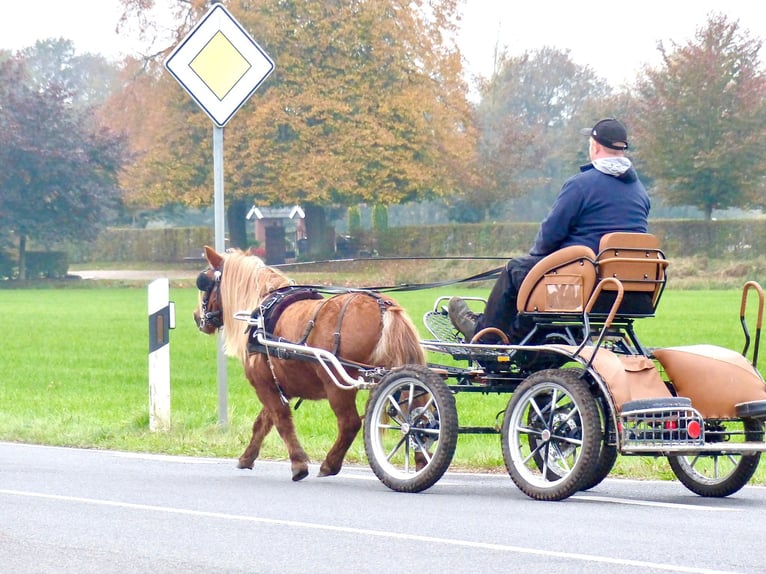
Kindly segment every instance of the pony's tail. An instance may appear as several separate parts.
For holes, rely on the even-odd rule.
[[[420,342],[420,337],[417,329],[405,310],[398,306],[388,306],[382,316],[383,327],[379,341],[372,354],[371,359],[372,364],[389,368],[409,364],[425,365],[426,361],[425,354]]]

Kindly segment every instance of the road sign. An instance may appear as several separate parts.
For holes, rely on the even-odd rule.
[[[166,59],[165,67],[218,126],[223,127],[273,70],[275,64],[262,49],[234,18],[222,4],[215,4]]]

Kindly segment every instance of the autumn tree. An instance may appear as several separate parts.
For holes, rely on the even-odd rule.
[[[123,147],[121,139],[104,130],[90,129],[86,110],[72,106],[73,94],[54,82],[48,82],[44,88],[32,81],[22,57],[16,56],[0,63],[0,129],[5,143],[0,148],[0,230],[18,246],[20,278],[25,278],[25,257],[27,241],[31,239],[41,243],[56,242],[64,240],[93,240],[104,224],[109,209],[115,206],[119,196],[116,181],[123,159]]]
[[[459,53],[449,39],[455,30],[459,0],[424,1],[302,0],[237,1],[226,4],[233,14],[277,63],[273,74],[227,126],[225,133],[225,170],[227,203],[245,199],[271,205],[299,203],[305,207],[309,239],[324,236],[323,209],[332,205],[348,205],[362,201],[388,204],[454,192],[471,176],[474,139],[470,107],[466,100]],[[135,103],[160,107],[161,112],[146,110],[142,118],[164,114],[153,130],[147,121],[141,157],[126,176],[136,200],[151,199],[156,202],[179,200],[191,204],[211,201],[210,162],[197,161],[209,148],[210,123],[188,107],[186,95],[155,68],[149,68],[153,75]],[[208,3],[191,1],[195,22]],[[126,6],[136,8],[139,0],[122,0]]]
[[[480,90],[480,101],[477,107],[477,120],[480,133],[478,152],[485,177],[483,190],[475,190],[467,194],[466,201],[481,206],[486,211],[496,204],[534,191],[547,207],[551,193],[537,193],[551,182],[556,189],[563,181],[564,173],[571,173],[572,149],[582,142],[575,128],[583,127],[589,102],[605,98],[610,92],[608,85],[588,67],[575,64],[567,52],[549,46],[514,57],[501,54],[497,69],[491,78],[484,82]]]
[[[640,155],[645,171],[656,179],[656,190],[670,206],[696,206],[710,220],[715,209],[746,208],[765,204],[762,189],[766,166],[762,151],[766,145],[766,80],[759,61],[761,42],[754,39],[735,22],[714,13],[687,44],[673,44],[668,49],[661,45],[662,64],[654,69],[648,69],[638,85],[636,122],[641,143]]]

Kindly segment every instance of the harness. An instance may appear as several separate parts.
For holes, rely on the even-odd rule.
[[[315,309],[307,324],[301,339],[295,344],[304,345],[313,329],[317,319],[323,308],[333,298],[324,298],[317,288],[296,286],[288,286],[277,290],[268,296],[250,316],[254,319],[260,319],[255,326],[249,327],[247,347],[248,353],[260,353],[265,355],[271,372],[273,381],[283,403],[288,404],[288,399],[284,392],[276,375],[272,359],[294,359],[313,360],[305,356],[279,347],[272,349],[258,341],[258,336],[275,341],[273,332],[278,320],[289,305],[302,300],[325,299]],[[382,315],[388,306],[393,304],[390,300],[384,299],[378,294],[367,291],[352,291],[352,296],[345,300],[339,313],[335,330],[333,334],[334,343],[332,352],[344,366],[355,368],[363,368],[368,366],[344,360],[338,357],[341,341],[341,326],[348,307],[355,297],[362,295],[373,297],[378,303]],[[301,405],[302,399],[295,404],[295,410]],[[290,342],[282,337],[277,341]]]
[[[267,335],[272,335],[279,319],[286,308],[293,303],[303,300],[314,300],[323,299],[323,297],[315,288],[310,288],[291,286],[280,288],[268,295],[253,312],[252,317],[262,319],[263,329]],[[304,335],[301,343],[305,342],[313,325],[313,320],[319,312],[317,310]],[[319,308],[325,304],[323,303]]]
[[[325,306],[333,298],[324,298],[319,288],[303,286],[287,286],[276,290],[266,297],[258,307],[252,312],[251,317],[256,320],[260,320],[260,327],[249,327],[247,350],[251,353],[269,353],[265,346],[257,342],[257,334],[262,334],[265,338],[273,339],[276,325],[283,312],[289,305],[302,300],[324,300],[316,307],[312,316],[308,321],[302,337],[295,344],[305,344],[315,326],[317,318]],[[339,314],[335,330],[333,334],[334,342],[332,353],[337,356],[340,347],[342,322],[348,307],[355,297],[362,295],[374,298],[380,307],[381,315],[393,304],[389,299],[385,299],[376,293],[364,290],[347,290],[353,295],[344,301]],[[278,358],[290,358],[287,356],[278,356],[284,353],[277,352]]]
[[[196,281],[196,286],[203,294],[201,301],[200,328],[209,324],[217,330],[223,327],[223,314],[221,309],[214,311],[208,311],[208,307],[211,295],[215,290],[220,297],[220,283],[222,274],[222,270],[213,270],[213,278],[208,277],[205,271],[200,273]]]

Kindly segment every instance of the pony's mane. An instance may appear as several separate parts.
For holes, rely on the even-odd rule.
[[[220,286],[221,304],[226,316],[224,317],[223,342],[226,355],[244,358],[246,354],[247,338],[244,325],[239,323],[233,318],[233,314],[240,311],[251,311],[257,308],[260,303],[271,291],[292,284],[291,280],[281,272],[268,266],[258,257],[245,254],[241,251],[232,251],[225,254]]]

